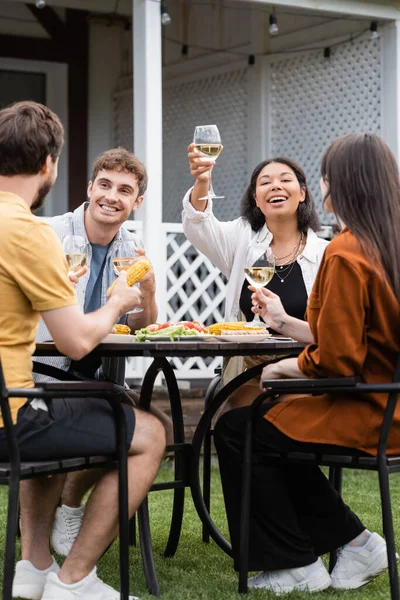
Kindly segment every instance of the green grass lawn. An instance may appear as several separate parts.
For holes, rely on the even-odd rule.
[[[150,493],[150,507],[153,543],[157,570],[162,595],[165,600],[207,600],[211,599],[228,600],[243,598],[237,591],[237,578],[232,567],[232,561],[212,541],[205,545],[201,540],[201,525],[188,492],[187,496],[182,536],[175,558],[166,559],[161,556],[167,539],[172,497],[172,491]],[[382,533],[378,484],[376,474],[366,472],[344,471],[344,497],[370,530]],[[387,574],[376,579],[373,583],[358,591],[344,592],[329,590],[312,595],[313,600],[329,599],[358,600],[369,600],[388,599],[390,595]],[[119,581],[118,545],[114,544],[99,563],[99,576],[106,582],[118,589]],[[134,547],[131,551],[131,592],[142,599],[151,597],[147,592],[141,564],[140,550]],[[219,528],[226,534],[226,525],[223,500],[217,469],[213,469],[212,494],[212,513]],[[394,508],[395,527],[398,539],[400,534],[400,515],[397,508],[400,504],[400,478],[392,476],[392,504]],[[2,488],[0,506],[0,559],[3,560],[6,510],[6,488]],[[249,598],[256,600],[276,598],[272,594],[259,590],[250,592]],[[164,481],[170,480],[172,473],[171,468],[164,464],[157,480]],[[306,593],[297,592],[284,597],[299,599],[309,597]]]

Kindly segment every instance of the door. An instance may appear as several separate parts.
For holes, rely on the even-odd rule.
[[[0,108],[17,101],[31,100],[45,104],[59,116],[64,126],[66,141],[59,161],[58,178],[43,207],[37,214],[44,216],[51,216],[64,213],[68,210],[68,172],[67,147],[67,66],[63,64],[40,61],[31,61],[15,59],[0,58]]]

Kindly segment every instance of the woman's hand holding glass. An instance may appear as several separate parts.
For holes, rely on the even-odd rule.
[[[254,289],[261,289],[270,282],[275,272],[275,261],[273,252],[270,246],[259,242],[254,242],[248,246],[245,257],[244,272],[246,278],[253,288]],[[258,313],[256,313],[253,320],[245,325],[248,327],[263,327],[266,325],[261,322]]]
[[[262,317],[267,326],[277,331],[281,331],[285,324],[288,316],[282,304],[280,297],[266,288],[257,289],[253,286],[249,286],[249,289],[253,292],[252,297],[252,302],[253,304],[252,311]]]

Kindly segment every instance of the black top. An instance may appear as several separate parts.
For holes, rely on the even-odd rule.
[[[304,282],[300,266],[296,260],[288,269],[285,265],[282,270],[277,266],[278,275],[275,273],[271,281],[265,287],[274,293],[279,295],[283,306],[287,314],[298,319],[304,320],[308,297]],[[239,303],[240,309],[245,316],[247,322],[254,319],[254,314],[251,310],[252,305],[251,298],[252,293],[248,288],[249,282],[245,279],[242,289]],[[283,284],[280,279],[284,279]]]

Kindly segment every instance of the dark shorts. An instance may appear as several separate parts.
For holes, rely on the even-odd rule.
[[[112,454],[117,452],[116,425],[113,411],[107,401],[96,398],[74,399],[64,399],[58,398],[46,402],[49,412],[41,409],[36,410],[26,403],[19,411],[15,431],[20,452],[21,460],[29,461],[64,458],[82,457],[94,455]],[[126,416],[127,432],[127,446],[131,446],[135,425],[135,414],[132,406],[122,404]],[[0,427],[0,461],[8,461],[8,453],[4,429]]]

